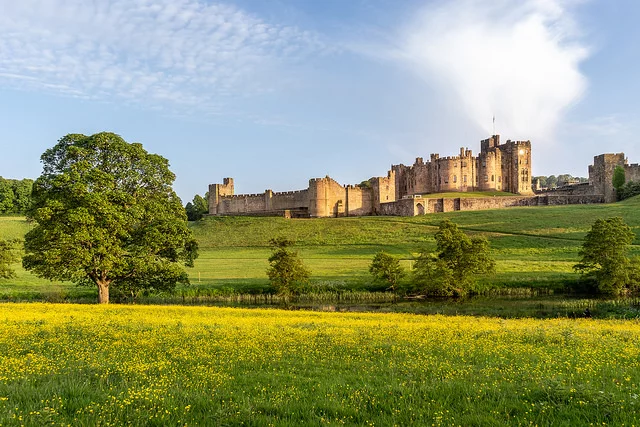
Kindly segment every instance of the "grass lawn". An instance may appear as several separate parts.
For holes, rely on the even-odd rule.
[[[571,268],[578,260],[578,251],[586,233],[597,218],[620,216],[630,225],[637,235],[631,254],[640,255],[640,198],[636,197],[620,203],[601,205],[576,205],[545,207],[530,207],[436,214],[417,217],[370,217],[303,219],[252,217],[210,217],[190,224],[200,245],[200,257],[193,268],[188,270],[193,285],[178,290],[184,292],[263,292],[269,287],[265,272],[270,251],[268,242],[272,237],[283,236],[296,241],[296,248],[312,273],[312,285],[317,288],[327,285],[356,289],[374,289],[367,268],[376,251],[384,250],[401,258],[403,266],[410,268],[414,258],[422,248],[431,249],[435,247],[433,236],[440,221],[447,218],[458,224],[460,228],[472,235],[484,235],[490,240],[492,253],[497,261],[497,275],[482,279],[484,288],[543,288],[561,289],[568,283],[575,282],[579,276]],[[0,281],[0,298],[15,300],[41,298],[56,301],[67,298],[89,299],[96,291],[91,288],[79,288],[69,283],[54,283],[34,277],[16,265],[18,278]],[[0,238],[14,238],[23,236],[30,226],[22,217],[0,217]]]
[[[0,425],[279,425],[436,425],[441,426],[546,425],[637,425],[640,420],[638,389],[640,382],[640,325],[636,321],[499,319],[391,314],[350,314],[251,309],[151,306],[100,306],[57,304],[4,304],[0,304]]]

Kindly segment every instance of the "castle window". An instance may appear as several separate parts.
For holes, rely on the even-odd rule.
[[[495,177],[493,174],[491,177],[491,181],[494,182],[495,178]]]
[[[498,176],[498,182],[501,182],[501,176]]]
[[[454,162],[454,163],[453,167],[456,168],[457,166],[457,162]]]
[[[463,182],[466,183],[467,181],[467,177],[465,174],[463,177]]]
[[[482,165],[484,167],[486,167],[486,161],[483,160]]]
[[[487,181],[488,183],[488,175],[485,175],[484,179],[486,183]]]
[[[457,175],[454,175],[453,178],[453,182],[456,183],[457,181]]]

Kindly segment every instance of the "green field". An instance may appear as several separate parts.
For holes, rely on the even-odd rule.
[[[448,217],[468,233],[484,235],[490,240],[492,253],[497,261],[497,274],[480,282],[483,289],[553,289],[558,291],[577,282],[579,276],[572,271],[583,237],[597,218],[620,216],[631,226],[637,236],[632,252],[640,255],[640,198],[636,197],[619,203],[603,205],[575,205],[548,207],[533,207],[438,214],[415,217],[365,217],[314,219],[295,219],[252,217],[212,217],[190,224],[200,244],[200,257],[189,271],[192,285],[177,289],[178,295],[189,297],[238,293],[262,293],[268,291],[268,282],[265,272],[270,251],[268,241],[275,236],[284,236],[296,241],[296,248],[312,272],[310,289],[317,293],[324,289],[335,290],[375,291],[383,289],[371,283],[368,266],[374,254],[383,249],[401,258],[403,266],[410,268],[413,258],[423,248],[434,249],[433,236],[440,221]],[[90,288],[78,288],[72,284],[54,283],[34,277],[17,266],[18,278],[0,282],[0,299],[91,300],[97,292]],[[0,238],[14,238],[23,236],[30,226],[21,218],[0,216]]]
[[[420,425],[453,426],[537,425],[541,426],[636,425],[640,422],[640,327],[637,321],[500,319],[392,314],[349,314],[275,310],[193,307],[44,304],[0,304],[0,426],[84,425],[89,426],[243,425],[264,426],[332,425],[399,426]]]

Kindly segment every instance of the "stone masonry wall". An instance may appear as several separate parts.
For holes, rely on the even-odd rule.
[[[346,197],[346,189],[330,177],[326,176],[325,178],[310,179],[309,184],[309,215],[312,217],[337,217],[345,215]]]
[[[626,181],[640,182],[640,165],[636,164],[632,164],[630,165],[626,165],[625,168],[625,177]]]
[[[409,198],[381,205],[381,214],[397,216],[414,216],[424,214],[458,211],[469,211],[524,206],[549,206],[573,204],[580,204],[603,203],[604,199],[602,195],[543,195],[539,196],[488,197],[484,198]]]

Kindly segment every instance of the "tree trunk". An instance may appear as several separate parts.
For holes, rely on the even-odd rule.
[[[97,281],[96,284],[98,288],[98,303],[101,304],[108,304],[109,302],[109,281]]]

